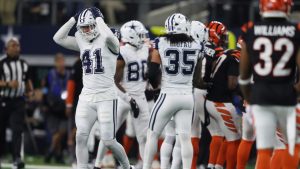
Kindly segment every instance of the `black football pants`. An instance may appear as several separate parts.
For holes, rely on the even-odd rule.
[[[22,134],[24,126],[25,116],[25,103],[24,99],[20,98],[13,99],[1,98],[0,99],[0,156],[3,155],[5,147],[5,132],[7,127],[11,128],[12,132],[12,148],[11,148],[13,160],[15,160],[20,157],[21,146],[22,138]]]

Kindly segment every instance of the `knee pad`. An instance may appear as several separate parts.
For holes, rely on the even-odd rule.
[[[77,132],[76,135],[76,144],[87,144],[88,136],[88,134],[86,133]]]
[[[146,142],[147,137],[145,136],[138,136],[136,137],[139,144],[145,144]]]
[[[174,136],[166,135],[164,141],[165,142],[172,145],[174,144],[175,140],[176,137]]]
[[[102,140],[104,145],[109,148],[110,147],[115,144],[116,140],[117,139],[114,139],[110,140]]]

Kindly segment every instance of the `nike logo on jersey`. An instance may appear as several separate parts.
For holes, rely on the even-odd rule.
[[[296,28],[293,26],[271,26],[261,25],[258,25],[254,26],[254,34],[258,36],[258,35],[267,36],[281,36],[294,37]]]

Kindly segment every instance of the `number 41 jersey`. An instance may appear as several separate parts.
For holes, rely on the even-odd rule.
[[[155,40],[155,47],[159,52],[161,60],[162,69],[161,92],[179,94],[192,93],[192,88],[193,88],[192,84],[194,69],[196,65],[199,55],[200,51],[202,47],[201,43],[197,41],[188,42],[170,43],[166,37],[160,37]]]
[[[76,40],[80,49],[80,58],[82,62],[83,78],[83,86],[80,97],[79,99],[83,99],[87,101],[100,101],[107,100],[116,99],[117,97],[116,87],[114,81],[114,77],[116,66],[117,54],[113,54],[107,46],[104,39],[101,35],[99,36],[91,42],[87,42],[87,41],[83,39],[82,35],[77,32],[75,34]]]
[[[283,18],[269,18],[260,22],[248,25],[247,31],[241,36],[247,45],[247,49],[250,59],[254,82],[250,100],[251,104],[268,105],[296,105],[296,93],[293,86],[295,82],[296,58],[300,40],[299,27]]]

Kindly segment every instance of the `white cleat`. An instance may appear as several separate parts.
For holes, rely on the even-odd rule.
[[[158,160],[154,160],[152,164],[152,169],[160,169],[160,162]]]
[[[115,160],[112,154],[106,154],[103,159],[102,162],[102,167],[100,168],[115,168],[116,164]]]

